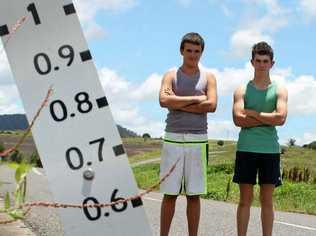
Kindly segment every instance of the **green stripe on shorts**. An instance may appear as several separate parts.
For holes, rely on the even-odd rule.
[[[194,141],[176,141],[165,139],[164,140],[163,138],[164,142],[169,143],[180,144],[184,145],[189,144],[201,144],[208,143],[208,140]]]

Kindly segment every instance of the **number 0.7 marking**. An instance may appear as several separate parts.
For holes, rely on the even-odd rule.
[[[84,160],[83,155],[79,148],[77,147],[70,147],[66,152],[66,161],[69,166],[72,170],[77,170],[82,168],[84,164]],[[103,153],[103,148],[105,140],[104,138],[100,138],[89,142],[90,146],[91,145],[99,143],[98,150],[98,158],[101,163],[103,160],[103,156],[102,151]],[[71,153],[76,153],[77,155],[78,161],[79,161],[77,165],[74,164],[71,157]]]

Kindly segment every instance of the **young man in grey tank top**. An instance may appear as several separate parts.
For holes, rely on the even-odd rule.
[[[274,126],[280,126],[284,124],[287,116],[287,90],[284,86],[278,85],[270,79],[269,72],[274,63],[273,58],[273,49],[265,42],[259,42],[253,46],[251,62],[254,68],[254,78],[249,82],[247,86],[242,86],[237,89],[234,94],[233,117],[236,126],[241,127],[237,147],[235,166],[235,171],[233,181],[239,184],[240,194],[240,198],[237,213],[237,226],[238,236],[246,236],[250,213],[250,209],[253,198],[253,187],[256,183],[257,173],[259,178],[261,211],[262,231],[263,236],[271,236],[272,232],[274,216],[273,207],[273,192],[276,187],[281,184],[280,167],[280,149],[276,130]]]
[[[204,48],[204,40],[198,33],[188,33],[182,39],[180,47],[180,52],[183,57],[183,61],[181,67],[176,70],[171,70],[166,73],[162,80],[159,99],[161,107],[167,108],[169,112],[166,122],[167,123],[162,152],[160,170],[160,177],[164,176],[177,161],[176,167],[167,179],[160,185],[160,190],[164,195],[161,207],[160,236],[168,236],[171,223],[175,210],[175,204],[178,195],[184,190],[187,198],[187,216],[189,236],[196,236],[198,233],[198,229],[200,214],[200,200],[199,195],[207,193],[206,177],[208,148],[207,127],[207,112],[215,112],[217,103],[216,79],[211,73],[199,67],[198,64]]]

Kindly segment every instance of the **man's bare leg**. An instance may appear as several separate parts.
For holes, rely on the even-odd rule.
[[[160,236],[168,236],[170,228],[171,223],[174,215],[176,202],[177,196],[169,195],[164,195],[161,206],[160,226]]]
[[[187,216],[188,226],[189,236],[197,236],[198,234],[198,229],[200,217],[200,199],[199,195],[195,195],[197,196],[187,196]]]
[[[251,184],[239,184],[240,194],[240,198],[237,210],[237,226],[238,236],[246,236],[247,232],[250,214],[250,208],[252,203],[253,197],[253,185]]]
[[[262,184],[260,188],[260,194],[261,210],[261,214],[262,228],[263,236],[271,236],[272,234],[274,216],[273,205],[273,194],[275,186],[271,184]]]

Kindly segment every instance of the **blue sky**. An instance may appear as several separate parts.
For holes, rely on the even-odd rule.
[[[291,138],[296,138],[298,145],[316,140],[316,72],[315,61],[316,49],[315,45],[316,39],[316,3],[312,0],[291,0],[287,1],[269,0],[176,0],[156,1],[134,0],[74,0],[79,17],[100,76],[101,82],[109,101],[116,122],[140,134],[147,132],[156,137],[162,136],[167,111],[159,107],[158,92],[162,75],[170,68],[181,65],[182,60],[179,51],[179,43],[184,34],[192,31],[200,33],[207,44],[200,63],[211,70],[217,78],[219,99],[217,112],[208,116],[210,138],[237,139],[239,129],[233,125],[231,115],[232,95],[237,86],[252,78],[253,71],[249,62],[251,46],[256,42],[264,40],[270,43],[274,49],[276,63],[271,73],[271,78],[285,84],[289,91],[289,111],[287,124],[279,129],[280,142],[285,143]],[[11,73],[7,64],[6,57],[2,54],[0,58],[0,114],[24,112]]]

